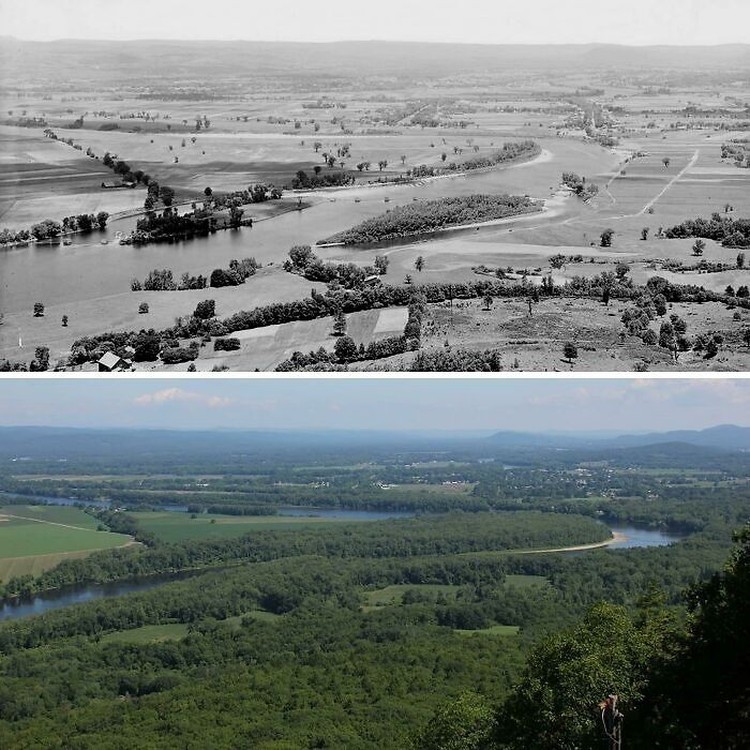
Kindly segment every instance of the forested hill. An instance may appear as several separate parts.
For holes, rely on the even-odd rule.
[[[460,441],[459,433],[349,430],[183,430],[107,428],[102,429],[42,427],[0,427],[0,456],[40,458],[44,457],[107,456],[125,454],[134,457],[154,455],[196,455],[211,456],[243,453],[264,454],[288,450],[303,450],[323,453],[330,449],[349,451],[363,449],[377,451],[385,445],[389,450],[435,448]]]
[[[269,462],[292,465],[296,463],[395,461],[402,464],[450,460],[488,460],[529,465],[566,465],[584,461],[609,461],[619,464],[644,465],[702,465],[714,461],[729,465],[742,459],[740,452],[750,450],[750,428],[725,425],[705,430],[623,435],[613,439],[610,435],[501,432],[488,437],[474,432],[449,431],[285,430],[209,430],[79,429],[48,427],[0,427],[0,474],[4,468],[15,474],[33,471],[35,464],[43,463],[55,473],[63,472],[74,464],[109,462],[122,468],[120,458],[126,454],[128,466],[168,465],[172,468],[191,464],[195,470],[208,463],[218,471],[242,472]]]
[[[609,434],[598,436],[594,434],[558,433],[529,433],[506,431],[496,433],[488,438],[488,442],[496,446],[513,447],[584,449],[615,449],[651,446],[661,444],[684,444],[729,451],[750,450],[750,428],[733,425],[719,425],[701,430],[680,430],[631,434],[622,434],[614,437]]]

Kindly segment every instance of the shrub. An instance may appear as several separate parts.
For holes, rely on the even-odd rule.
[[[193,315],[197,318],[205,320],[215,317],[216,314],[215,309],[215,300],[211,299],[200,302],[196,307]]]
[[[239,350],[241,347],[241,343],[239,339],[235,338],[217,338],[214,343],[214,351],[230,351]]]
[[[224,269],[214,269],[211,274],[209,285],[213,288],[217,288],[229,286],[235,286],[241,283],[238,277],[229,271]]]
[[[171,348],[164,349],[161,354],[162,361],[166,364],[178,364],[186,362],[191,362],[197,358],[198,350],[194,348],[173,347]]]

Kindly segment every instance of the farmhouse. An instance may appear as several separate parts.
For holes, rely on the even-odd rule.
[[[97,362],[99,372],[112,372],[115,370],[124,370],[129,369],[132,365],[132,360],[122,358],[111,352],[106,352]]]

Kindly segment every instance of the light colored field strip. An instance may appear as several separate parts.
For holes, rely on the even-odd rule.
[[[388,332],[399,331],[403,329],[407,321],[407,312],[406,308],[384,309],[379,314],[378,319],[373,331],[374,334],[384,333]]]
[[[645,214],[678,180],[682,178],[685,173],[694,166],[698,159],[700,153],[700,149],[696,149],[690,161],[657,195],[657,196],[647,203],[638,214],[639,215]]]
[[[0,184],[14,184],[22,182],[41,181],[86,178],[94,176],[101,177],[107,177],[100,172],[92,172],[90,173],[75,173],[40,176],[16,177],[9,177],[0,179]]]
[[[622,542],[626,540],[626,536],[618,532],[613,532],[612,538],[601,542],[558,548],[530,550],[523,550],[514,552],[514,554],[541,554],[565,552],[582,551],[606,547],[617,542]]]
[[[613,532],[612,538],[601,542],[557,548],[552,548],[525,550],[493,550],[486,553],[490,555],[502,553],[505,554],[521,554],[525,555],[532,554],[545,554],[560,553],[582,551],[597,549],[607,547],[617,542],[623,542],[627,540],[626,536],[618,532]],[[482,552],[468,552],[459,554],[461,556],[482,555]]]
[[[12,563],[27,561],[31,559],[37,561],[42,565],[47,561],[55,563],[59,562],[63,558],[79,559],[97,551],[104,551],[111,548],[106,547],[102,548],[97,548],[82,550],[77,550],[62,552],[2,558],[0,562],[6,568],[12,567]],[[129,542],[121,547],[130,546],[134,543]]]
[[[56,522],[36,518],[20,516],[9,512],[7,510],[2,514],[8,518],[13,518],[35,522],[67,528],[98,533],[96,529],[94,529]]]

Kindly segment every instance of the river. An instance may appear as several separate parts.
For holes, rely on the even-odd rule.
[[[476,193],[524,193],[522,172],[511,168],[431,180],[415,184],[382,186],[332,191],[316,198],[314,205],[303,211],[292,211],[268,220],[256,222],[253,227],[218,232],[213,235],[172,243],[164,243],[141,246],[122,246],[116,243],[115,236],[119,231],[126,235],[135,227],[136,218],[112,220],[104,232],[71,237],[71,245],[32,244],[26,247],[0,249],[0,311],[7,313],[29,310],[32,301],[41,300],[47,305],[70,303],[128,292],[132,278],[142,279],[154,268],[170,268],[178,279],[183,272],[208,275],[213,268],[227,266],[231,259],[253,256],[262,264],[283,261],[289,248],[297,244],[311,244],[383,212],[390,206],[407,203],[413,199],[425,200]],[[507,233],[509,224],[501,227],[486,226],[480,230],[488,234]],[[253,217],[253,206],[247,206],[246,216]],[[553,170],[559,167],[545,164],[545,169]],[[393,202],[384,205],[386,196]],[[110,243],[102,246],[102,238]],[[368,260],[373,252],[368,248]]]
[[[144,592],[169,582],[195,575],[201,571],[150,577],[145,579],[107,584],[95,584],[42,593],[27,600],[10,601],[0,604],[0,622],[19,619],[98,599],[115,597],[127,594]],[[666,546],[680,540],[684,536],[650,529],[648,530],[622,526],[611,526],[612,531],[623,536],[622,541],[611,544],[610,549],[623,548],[627,549]],[[370,521],[408,517],[413,514],[399,512],[352,511],[336,509],[284,508],[279,510],[279,515],[315,516],[335,519],[345,518],[354,521]],[[583,551],[573,554],[585,554]]]

